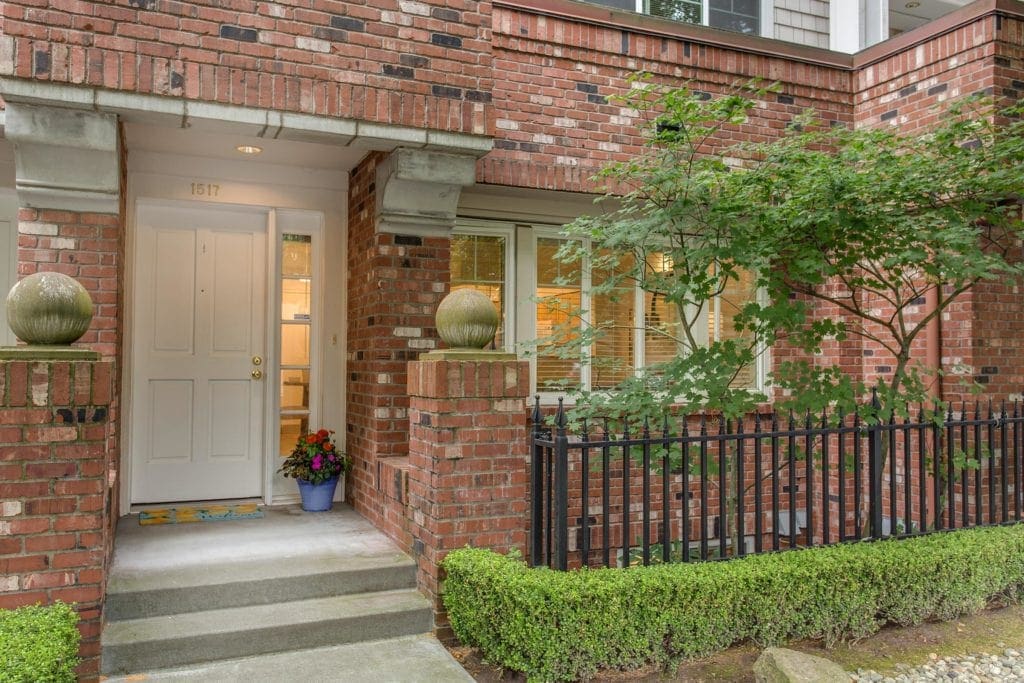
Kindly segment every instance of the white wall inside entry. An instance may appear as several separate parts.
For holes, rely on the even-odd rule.
[[[290,143],[275,145],[269,164],[256,155],[250,158],[217,151],[218,158],[172,153],[169,149],[197,151],[195,139],[186,144],[187,131],[128,125],[127,130],[128,165],[127,246],[125,349],[132,349],[132,334],[138,321],[131,318],[140,275],[135,272],[136,206],[153,201],[214,211],[231,207],[266,210],[268,218],[267,249],[267,280],[264,376],[266,389],[262,497],[265,503],[285,503],[298,499],[295,483],[275,473],[280,461],[282,414],[306,416],[309,429],[325,428],[335,430],[340,448],[344,446],[345,309],[347,172],[355,157],[352,150],[339,149],[336,156],[314,144]],[[131,482],[133,440],[131,411],[139,408],[131,395],[133,360],[129,352],[125,357],[124,396],[126,430],[122,458],[122,482]],[[308,238],[311,267],[310,277],[283,274],[281,263],[285,236],[300,242]],[[308,333],[309,365],[305,366],[291,353],[285,368],[290,374],[282,376],[279,348],[294,349],[296,339]],[[295,309],[294,298],[303,287],[309,287],[309,311]],[[129,485],[122,486],[122,509],[128,510],[133,498]],[[199,146],[226,142],[205,134]],[[308,368],[308,383],[302,384],[303,370]],[[291,303],[282,304],[282,290]]]

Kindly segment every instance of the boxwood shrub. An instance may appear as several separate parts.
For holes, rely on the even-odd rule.
[[[58,602],[48,606],[27,606],[12,610],[0,610],[0,683],[61,683],[76,681],[74,670],[78,663],[79,633],[77,627],[78,615],[69,605]]]
[[[583,680],[600,669],[628,669],[654,662],[665,667],[680,659],[705,656],[747,639],[765,646],[803,638],[822,639],[828,645],[869,635],[888,622],[908,626],[929,619],[948,619],[983,608],[993,600],[1016,601],[1024,589],[1024,525],[1011,526],[958,531],[908,539],[870,542],[783,552],[717,562],[561,572],[527,567],[521,560],[470,547],[450,553],[442,564],[447,573],[442,597],[454,631],[463,644],[479,647],[486,660],[527,674],[531,680]]]

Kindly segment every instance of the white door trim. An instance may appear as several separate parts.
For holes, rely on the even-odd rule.
[[[122,328],[124,353],[121,375],[121,453],[119,507],[123,515],[130,511],[131,442],[133,310],[135,294],[136,205],[140,201],[170,204],[207,204],[304,213],[316,213],[322,216],[321,251],[316,255],[321,265],[321,290],[341,293],[329,300],[322,295],[316,305],[321,305],[320,363],[323,376],[338,379],[329,383],[321,380],[317,398],[321,425],[335,430],[339,447],[344,448],[346,417],[345,413],[346,339],[347,302],[344,294],[347,286],[347,173],[334,171],[311,171],[304,168],[193,157],[143,151],[129,151],[125,238],[125,293]],[[269,336],[276,332],[274,302],[270,288],[275,286],[276,259],[268,257],[267,346],[274,354],[265,367],[277,366],[276,341]],[[277,394],[268,387],[266,445],[268,454],[276,450],[279,437],[276,431]],[[191,183],[200,182],[220,184],[218,197],[192,197]],[[273,480],[268,476],[264,482],[263,503],[274,502]],[[269,248],[274,249],[279,226],[274,226],[274,235],[268,229]],[[275,460],[267,455],[267,473],[276,470]],[[288,479],[286,491],[294,490],[294,483]],[[340,266],[327,270],[327,260]]]

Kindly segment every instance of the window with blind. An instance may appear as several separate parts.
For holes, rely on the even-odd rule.
[[[609,390],[632,374],[638,367],[664,362],[684,352],[680,311],[661,294],[643,291],[624,278],[612,291],[591,294],[592,286],[605,281],[610,275],[628,272],[634,264],[629,256],[610,267],[591,269],[589,262],[564,263],[555,256],[566,240],[558,235],[557,227],[466,222],[452,238],[451,257],[452,288],[471,287],[487,294],[501,314],[502,323],[494,346],[511,350],[516,342],[541,340],[531,361],[537,392],[557,392],[569,387]],[[705,308],[706,323],[700,323],[699,337],[706,329],[708,341],[737,338],[733,317],[755,296],[753,276],[742,274]],[[576,339],[585,325],[601,331],[595,340],[577,360],[557,353],[556,348]],[[762,368],[750,366],[737,377],[735,386],[757,388],[761,384]],[[672,268],[669,260],[656,253],[648,256],[648,268],[663,271]],[[513,274],[518,274],[518,288],[513,281]]]

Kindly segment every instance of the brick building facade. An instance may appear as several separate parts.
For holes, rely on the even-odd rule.
[[[762,3],[758,36],[735,33],[569,0],[341,0],[197,2],[175,0],[61,1],[5,2],[0,19],[0,93],[4,102],[0,165],[0,250],[8,282],[38,270],[58,270],[79,278],[98,305],[92,329],[80,343],[101,353],[112,389],[103,406],[104,528],[135,504],[217,498],[259,498],[269,503],[290,501],[294,489],[275,474],[277,459],[301,430],[323,426],[336,430],[356,463],[346,491],[355,508],[411,551],[437,557],[453,545],[436,539],[424,550],[424,534],[446,534],[444,504],[432,519],[413,519],[409,502],[424,491],[429,450],[409,419],[425,414],[479,414],[482,406],[445,405],[422,376],[409,391],[408,363],[438,346],[432,311],[452,285],[453,240],[463,235],[500,244],[505,343],[529,338],[536,254],[557,227],[592,208],[593,174],[609,160],[628,158],[642,146],[634,113],[608,99],[627,90],[627,76],[639,70],[716,95],[753,76],[779,82],[779,90],[760,102],[748,125],[719,142],[770,140],[807,107],[844,126],[892,125],[911,135],[931,124],[937,103],[981,91],[1012,100],[1024,95],[1024,2],[981,0],[853,54],[834,51],[838,34],[828,31],[830,2],[785,0]],[[1024,389],[1024,308],[1017,283],[992,283],[971,292],[946,312],[921,354],[948,370],[946,397],[955,395],[956,372],[967,372],[999,399]],[[33,505],[19,482],[36,480],[55,453],[26,447],[46,436],[5,415],[0,433],[2,562],[22,562],[30,539],[20,532],[57,513]],[[855,375],[868,379],[886,370],[874,349],[849,344],[831,349]],[[35,600],[29,574],[0,586],[5,606]],[[515,377],[515,400],[536,390],[536,367]],[[20,368],[10,364],[1,397],[13,407]],[[510,512],[479,506],[474,518],[481,529]],[[174,455],[196,451],[197,470]]]

